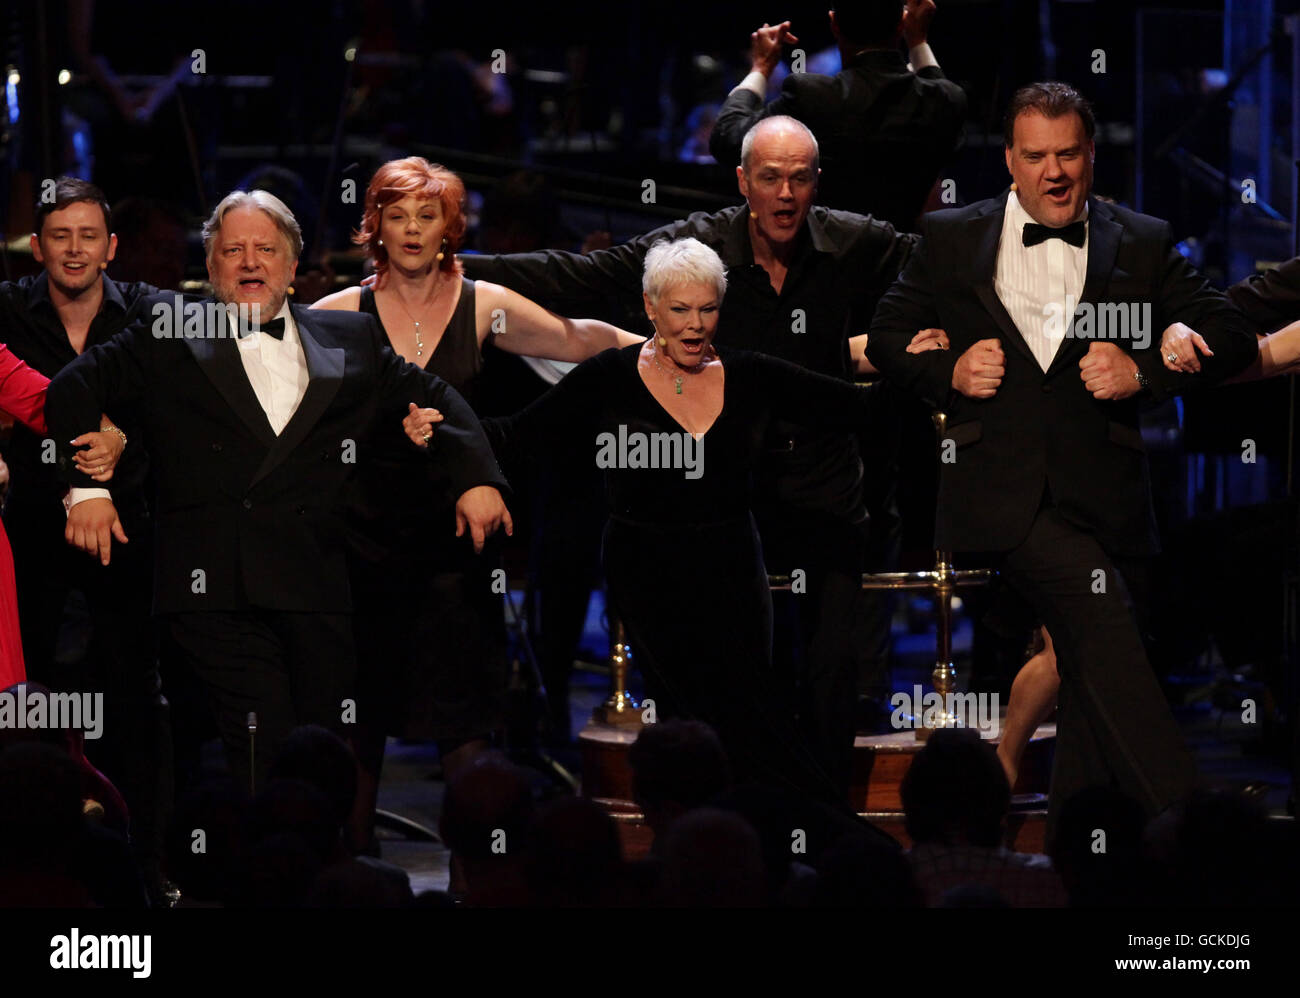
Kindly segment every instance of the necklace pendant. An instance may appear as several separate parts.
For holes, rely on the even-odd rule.
[[[681,395],[683,391],[683,378],[679,376],[675,378],[675,382],[676,394]]]

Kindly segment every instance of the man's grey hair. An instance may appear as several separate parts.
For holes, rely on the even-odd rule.
[[[264,190],[236,191],[229,194],[219,203],[203,226],[202,235],[206,256],[211,260],[214,242],[225,215],[236,208],[253,207],[267,214],[288,241],[293,259],[298,259],[301,254],[303,243],[301,229],[289,208],[278,198]]]
[[[812,167],[815,172],[819,167],[819,146],[814,134],[805,124],[792,117],[784,115],[777,115],[762,119],[749,128],[743,138],[741,148],[741,166],[748,173],[750,169],[750,160],[753,143],[760,129],[768,129],[778,125],[804,133],[813,147],[813,158]]]
[[[652,303],[657,303],[664,292],[671,287],[696,283],[713,284],[719,299],[724,297],[727,284],[726,269],[717,253],[696,238],[685,238],[674,241],[661,241],[652,246],[644,260],[643,290]]]

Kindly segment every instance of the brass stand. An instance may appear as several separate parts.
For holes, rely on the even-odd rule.
[[[641,706],[627,689],[632,652],[626,641],[625,631],[621,621],[611,617],[613,644],[611,659],[611,693],[605,702],[594,709],[592,718],[599,722],[616,726],[638,727],[642,726]]]
[[[916,738],[924,741],[935,728],[955,726],[957,719],[948,708],[952,702],[949,696],[956,688],[956,673],[952,660],[952,598],[957,588],[987,584],[997,575],[993,570],[983,569],[959,571],[952,569],[951,551],[935,550],[935,568],[929,571],[869,573],[863,574],[861,588],[865,590],[923,590],[932,592],[936,602],[937,658],[932,674],[932,682],[944,705],[934,726],[916,725]],[[943,446],[947,416],[942,411],[933,415],[939,449]],[[792,582],[790,576],[768,576],[771,590],[789,590]],[[925,716],[919,705],[913,704],[917,716]]]

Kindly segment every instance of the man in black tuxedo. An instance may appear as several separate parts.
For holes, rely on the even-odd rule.
[[[471,409],[447,384],[396,357],[371,317],[353,313],[308,311],[285,302],[303,241],[297,223],[282,202],[263,191],[232,193],[219,205],[203,229],[209,273],[217,299],[187,304],[161,295],[143,321],[64,368],[47,391],[46,415],[56,440],[66,440],[94,422],[104,407],[139,411],[157,480],[154,609],[209,691],[233,773],[241,778],[250,772],[250,719],[256,714],[255,775],[263,775],[278,742],[299,724],[317,723],[339,732],[355,710],[349,702],[355,665],[340,507],[343,489],[355,466],[355,450],[376,420],[402,420],[413,440],[412,460],[423,459],[414,441],[428,445],[435,414],[415,402],[442,412],[435,455],[448,464],[457,493],[458,530],[470,529],[476,544],[510,518],[498,491],[505,483]],[[108,563],[113,539],[128,541],[110,498],[81,496],[86,480],[73,472],[68,538]]]
[[[1157,551],[1147,464],[1137,417],[1141,401],[1220,381],[1246,367],[1256,350],[1248,321],[1196,273],[1175,250],[1169,224],[1091,198],[1094,123],[1089,105],[1064,83],[1043,83],[1024,88],[1013,97],[1006,119],[1006,161],[1015,183],[999,198],[925,216],[920,246],[875,314],[867,354],[886,375],[948,413],[949,425],[940,482],[936,546],[960,552],[993,552],[1007,581],[1028,599],[1055,640],[1062,686],[1048,835],[1063,802],[1085,786],[1115,782],[1154,814],[1189,790],[1195,771],[1144,651],[1127,592],[1143,562]],[[1215,351],[1195,374],[1165,371],[1156,331],[1181,321],[1201,333]],[[906,345],[918,329],[945,329],[952,349],[909,353]]]
[[[787,22],[758,29],[751,35],[752,70],[724,101],[710,138],[710,151],[720,164],[739,161],[744,136],[755,123],[769,116],[788,115],[806,124],[819,139],[821,158],[820,200],[822,204],[886,220],[902,232],[912,231],[941,170],[958,146],[967,103],[963,89],[945,77],[927,42],[928,26],[936,8],[932,0],[868,0],[839,6],[830,13],[831,28],[840,51],[842,70],[834,76],[793,71],[784,81],[780,98],[764,105],[768,80],[780,61],[783,43],[798,41]],[[900,39],[909,47],[910,67],[899,52]]]

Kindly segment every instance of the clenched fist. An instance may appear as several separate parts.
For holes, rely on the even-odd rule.
[[[996,394],[1005,373],[1005,358],[998,339],[985,339],[977,342],[962,354],[954,367],[951,387],[966,397],[980,399],[992,398]]]
[[[1094,341],[1090,346],[1088,352],[1080,362],[1080,375],[1088,391],[1098,400],[1122,400],[1135,394],[1142,388],[1136,378],[1137,366],[1135,361],[1114,343]]]

